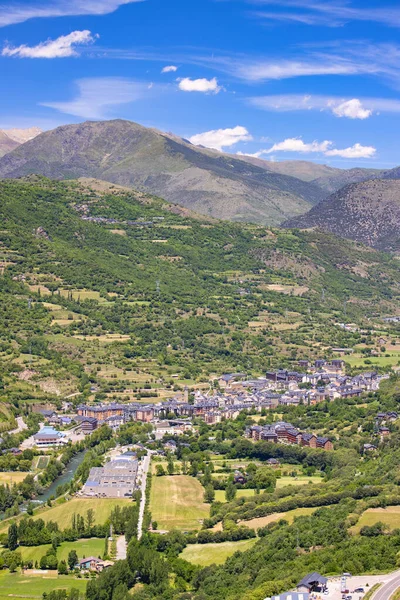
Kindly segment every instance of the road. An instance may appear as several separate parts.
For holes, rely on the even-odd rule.
[[[371,600],[389,600],[394,592],[400,587],[400,571],[397,571],[391,574],[391,579],[383,584],[372,597]]]
[[[138,539],[142,538],[143,520],[144,515],[146,500],[146,489],[147,475],[150,464],[150,458],[151,456],[149,452],[144,458],[142,466],[141,487],[141,497],[139,513],[138,526]]]
[[[17,424],[17,428],[11,431],[9,431],[9,434],[16,434],[21,432],[22,431],[27,429],[27,426],[24,421],[22,417],[18,417],[16,418]]]
[[[117,552],[116,556],[116,560],[122,560],[126,559],[127,555],[127,545],[125,535],[118,537],[116,544]]]

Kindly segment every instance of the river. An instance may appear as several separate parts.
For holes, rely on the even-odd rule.
[[[80,452],[73,457],[68,464],[66,468],[56,479],[49,487],[45,489],[44,493],[39,496],[34,500],[35,504],[38,503],[42,504],[46,502],[51,496],[55,496],[58,486],[68,483],[72,480],[77,469],[83,461],[87,450],[83,450],[85,451]]]

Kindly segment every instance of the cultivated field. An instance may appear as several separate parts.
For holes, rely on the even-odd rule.
[[[194,564],[204,567],[213,564],[221,564],[225,562],[227,558],[233,555],[237,551],[244,551],[249,549],[257,541],[257,537],[252,539],[234,542],[229,542],[202,544],[193,544],[186,547],[181,554],[180,557]]]
[[[171,476],[154,477],[152,481],[150,504],[150,509],[153,520],[157,521],[158,525],[158,529],[165,530],[180,529],[184,530],[195,529],[199,529],[203,519],[209,517],[209,506],[203,502],[204,490],[199,481],[192,477],[184,475]]]

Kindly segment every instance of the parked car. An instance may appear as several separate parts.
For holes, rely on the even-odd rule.
[[[355,589],[353,593],[364,593],[364,589],[363,587],[359,587]]]

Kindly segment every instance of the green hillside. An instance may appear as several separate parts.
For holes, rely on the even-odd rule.
[[[380,324],[379,315],[395,313],[399,292],[399,264],[389,256],[325,233],[267,229],[263,227],[208,220],[139,192],[126,192],[97,184],[96,190],[75,182],[63,183],[37,178],[30,181],[2,181],[0,188],[0,267],[0,331],[3,396],[9,399],[57,398],[82,391],[89,395],[90,384],[97,386],[98,392],[113,397],[133,397],[150,401],[172,394],[180,386],[208,381],[209,375],[238,370],[260,375],[269,367],[288,366],[299,358],[322,356],[333,346],[351,346],[362,341],[362,334],[343,331],[336,323],[345,319],[371,327],[371,318]],[[86,219],[101,218],[98,223]]]

